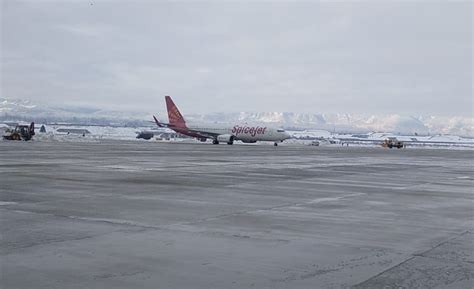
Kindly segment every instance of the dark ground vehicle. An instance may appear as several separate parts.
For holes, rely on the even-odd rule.
[[[387,138],[382,145],[383,147],[390,148],[396,148],[400,149],[404,147],[404,143],[401,141],[399,141],[395,138]]]
[[[17,125],[14,129],[10,129],[6,130],[4,135],[2,137],[6,140],[22,140],[26,141],[31,140],[34,135],[35,135],[34,128],[34,122],[32,122],[29,126],[27,125]]]
[[[154,133],[153,132],[143,131],[141,132],[137,132],[137,134],[136,138],[138,139],[142,139],[149,140],[154,137]]]

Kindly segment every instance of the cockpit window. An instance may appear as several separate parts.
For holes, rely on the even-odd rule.
[[[281,133],[286,131],[282,129],[278,129],[277,132],[281,132]]]

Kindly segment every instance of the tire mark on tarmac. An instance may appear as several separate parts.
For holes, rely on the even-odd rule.
[[[255,209],[235,212],[232,213],[219,215],[192,221],[179,222],[167,225],[159,225],[157,226],[125,220],[101,218],[83,217],[78,216],[57,214],[51,213],[20,210],[3,207],[0,210],[5,210],[18,213],[27,214],[33,214],[79,221],[108,224],[118,226],[140,228],[144,230],[165,230],[183,232],[190,232],[189,230],[185,230],[180,226],[195,225],[200,223],[222,219],[230,217],[248,214],[264,212],[287,207],[295,207],[324,202],[337,201],[357,196],[366,195],[365,193],[355,193],[332,198],[322,198],[314,199],[303,202],[282,204],[266,208]],[[39,245],[79,240],[83,239],[87,239],[102,235],[104,234],[98,234],[93,236],[88,236],[74,239],[60,240],[54,240],[47,242],[29,245],[26,247],[33,247]]]

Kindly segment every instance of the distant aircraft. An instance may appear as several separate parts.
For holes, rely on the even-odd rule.
[[[208,139],[212,139],[214,144],[219,144],[220,142],[224,142],[231,146],[237,140],[246,143],[254,143],[258,141],[272,141],[276,147],[280,141],[281,142],[291,137],[289,133],[282,129],[269,127],[265,125],[250,125],[246,123],[235,124],[233,125],[212,124],[192,125],[187,123],[169,95],[165,97],[168,113],[169,123],[162,123],[154,116],[153,116],[156,123],[159,127],[167,127],[179,133],[196,138],[204,142]]]

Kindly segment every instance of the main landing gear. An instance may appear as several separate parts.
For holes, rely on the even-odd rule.
[[[274,146],[277,147],[278,145],[277,141],[276,143],[275,141]]]
[[[213,140],[213,142],[212,142],[214,145],[218,145],[219,143],[219,141],[217,140]],[[229,145],[233,145],[233,141],[230,141],[226,143]]]
[[[221,141],[227,143],[229,145],[233,145],[234,141],[234,136],[230,136],[228,139],[224,137],[220,138],[216,138],[212,140],[214,141],[212,142],[214,145],[218,145],[220,142]]]

